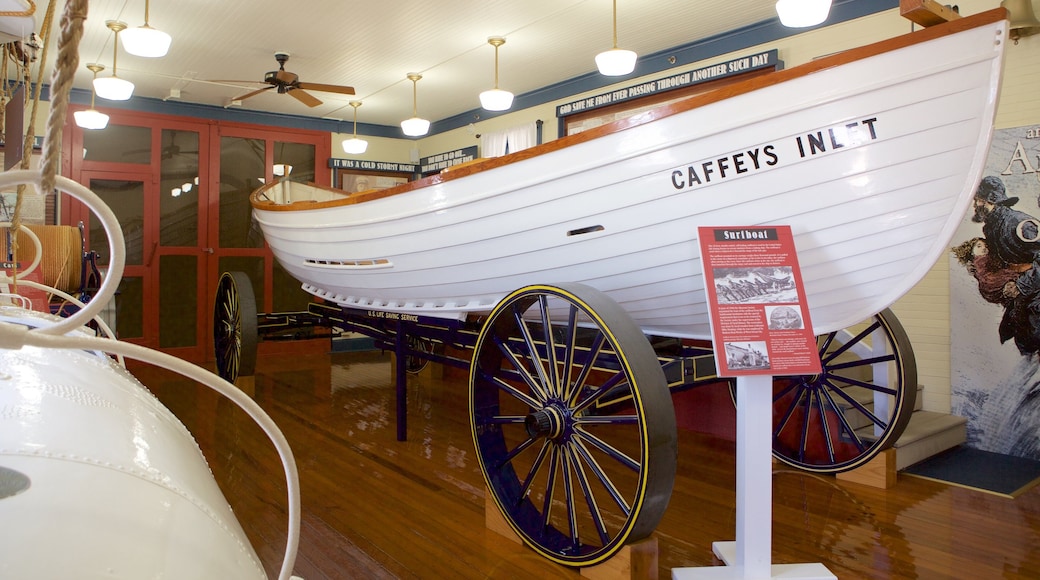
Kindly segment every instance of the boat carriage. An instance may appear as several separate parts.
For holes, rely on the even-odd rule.
[[[581,133],[386,190],[354,193],[285,180],[265,185],[250,196],[255,216],[276,258],[310,293],[343,310],[332,318],[352,329],[397,335],[397,354],[407,332],[432,332],[433,321],[474,321],[469,379],[473,441],[493,500],[511,530],[542,555],[569,566],[599,564],[628,542],[648,536],[667,504],[675,468],[675,422],[668,390],[674,368],[645,336],[708,340],[710,332],[697,237],[698,226],[791,226],[824,370],[820,376],[777,379],[774,383],[774,455],[795,465],[827,472],[858,467],[895,440],[908,419],[916,387],[904,333],[884,310],[919,281],[945,250],[973,197],[990,143],[1008,27],[1001,9],[949,22],[731,85]],[[238,344],[241,331],[236,290],[217,300],[217,344]],[[228,278],[227,289],[249,286]]]

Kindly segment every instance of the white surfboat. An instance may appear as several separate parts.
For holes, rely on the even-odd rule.
[[[625,309],[648,335],[710,338],[697,235],[697,226],[791,225],[816,334],[843,329],[886,308],[920,280],[945,249],[974,195],[991,137],[1007,34],[1006,12],[999,8],[732,85],[627,119],[512,154],[381,191],[356,194],[289,181],[268,184],[251,195],[254,214],[276,258],[311,294],[347,307],[450,318],[489,310],[510,291],[534,283],[582,282],[605,292]]]

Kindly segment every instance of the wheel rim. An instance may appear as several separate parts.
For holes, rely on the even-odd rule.
[[[214,344],[218,375],[228,381],[233,382],[240,376],[247,376],[253,373],[255,366],[257,333],[255,301],[248,276],[241,272],[224,272],[218,282],[214,310]]]
[[[905,332],[892,312],[887,309],[863,323],[840,331],[817,337],[823,372],[819,375],[778,377],[774,381],[773,418],[773,454],[779,461],[810,471],[832,473],[850,470],[862,465],[893,444],[902,433],[912,413],[916,399],[917,377],[913,352]]]
[[[648,537],[658,523],[670,497],[675,470],[677,448],[674,411],[660,364],[639,328],[618,305],[598,291],[576,284],[561,287],[533,286],[518,290],[500,302],[487,319],[476,342],[470,376],[471,425],[478,458],[490,492],[509,525],[527,544],[547,558],[569,566],[593,565],[610,557],[626,544]]]
[[[424,338],[409,336],[407,337],[409,352],[406,359],[406,372],[410,374],[419,374],[429,365],[429,359],[427,355],[433,352],[433,344],[428,340]]]

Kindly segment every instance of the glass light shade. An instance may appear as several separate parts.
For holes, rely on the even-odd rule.
[[[135,88],[132,82],[122,79],[113,75],[111,76],[94,79],[93,84],[96,95],[99,97],[111,100],[126,100],[130,99]]]
[[[368,142],[362,139],[355,137],[343,140],[342,143],[343,150],[348,154],[359,154],[363,153],[367,150]]]
[[[421,136],[428,133],[430,125],[430,121],[418,117],[414,117],[401,122],[401,127],[405,135],[410,136]]]
[[[595,58],[596,63],[600,73],[606,76],[619,76],[628,74],[634,71],[637,55],[634,51],[616,48],[599,53]]]
[[[831,0],[778,0],[776,4],[776,10],[781,23],[785,26],[795,28],[814,26],[824,22],[828,16],[831,5]]]
[[[496,88],[482,92],[479,96],[482,108],[493,111],[501,111],[510,109],[514,96],[511,92]]]
[[[127,29],[121,32],[122,43],[127,53],[137,56],[154,58],[165,56],[169,49],[172,40],[170,35],[147,25],[132,29]]]
[[[107,126],[109,119],[108,115],[100,112],[92,108],[85,110],[81,110],[74,112],[75,123],[80,127],[86,129],[103,129]]]

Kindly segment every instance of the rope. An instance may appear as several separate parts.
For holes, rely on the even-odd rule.
[[[43,284],[70,293],[78,292],[80,284],[80,268],[82,249],[78,228],[73,226],[53,225],[24,225],[37,236],[43,249],[39,267],[40,279]],[[11,230],[10,240],[0,237],[0,250],[6,255],[8,243],[13,247],[16,242],[21,249],[18,258],[25,263],[31,263],[35,258],[35,245],[27,238],[27,234],[20,230]]]
[[[32,16],[35,12],[36,6],[33,0],[26,0],[29,6],[29,8],[23,11],[0,11],[0,17],[23,17]]]
[[[46,65],[48,52],[50,31],[56,4],[56,0],[50,0],[41,29],[43,35],[43,50],[40,60],[32,102],[30,121],[26,132],[20,169],[26,169],[30,168],[32,148],[35,138],[35,130],[38,107],[42,85],[42,75]],[[15,209],[12,219],[12,231],[18,232],[21,224],[21,209],[26,184],[18,184]],[[18,246],[16,237],[12,245],[12,255],[17,255]],[[25,82],[30,82],[30,76],[26,67]],[[72,2],[66,5],[67,11]],[[17,268],[14,273],[17,281]],[[80,21],[80,29],[82,32],[82,21]],[[15,291],[17,291],[17,282],[15,282]],[[41,194],[49,190],[41,190]],[[26,62],[25,67],[30,66]]]
[[[46,131],[42,154],[41,175],[42,173],[41,194],[45,195],[54,190],[55,181],[61,158],[62,131],[69,102],[69,94],[75,72],[79,65],[78,46],[83,33],[83,22],[87,17],[87,0],[69,0],[62,15],[60,32],[57,45],[59,50],[51,83],[51,110],[47,120]]]

